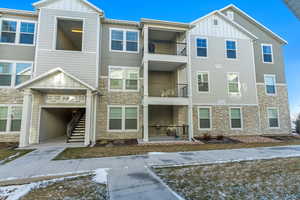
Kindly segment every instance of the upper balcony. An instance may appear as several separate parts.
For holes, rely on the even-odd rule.
[[[189,24],[169,22],[153,20],[142,19],[143,26],[144,44],[144,59],[149,61],[160,62],[168,62],[180,64],[186,64],[188,61],[187,33],[190,27]]]

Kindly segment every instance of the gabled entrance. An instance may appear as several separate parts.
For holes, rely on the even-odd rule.
[[[57,137],[63,139],[67,143],[82,143],[86,146],[95,143],[96,138],[95,134],[96,130],[95,121],[95,108],[97,104],[97,90],[61,69],[57,68],[37,77],[30,81],[18,87],[18,89],[24,91],[24,96],[22,120],[20,139],[20,147],[24,147],[29,145],[43,143],[46,141]]]

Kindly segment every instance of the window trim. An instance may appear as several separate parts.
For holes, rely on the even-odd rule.
[[[198,130],[203,131],[211,131],[212,129],[212,107],[210,106],[198,106],[197,110],[198,126]],[[210,124],[210,128],[201,128],[200,125],[200,110],[201,108],[208,109],[209,109],[209,116]]]
[[[118,133],[125,132],[138,132],[140,128],[139,127],[139,115],[140,117],[139,110],[139,106],[137,105],[108,105],[107,108],[107,131],[110,132]],[[122,110],[122,126],[121,130],[112,130],[109,128],[110,118],[110,108],[121,108]],[[128,108],[136,108],[137,110],[137,129],[125,129],[125,120],[126,122],[125,113],[125,109]]]
[[[226,81],[227,79],[227,87],[228,95],[231,96],[241,96],[241,87],[240,76],[239,72],[227,72]],[[238,78],[238,84],[239,92],[237,93],[230,92],[229,82],[228,77],[229,74],[237,74]]]
[[[0,18],[0,37],[1,39],[2,31],[2,22],[5,21],[13,21],[17,23],[16,28],[16,36],[15,41],[14,43],[2,42],[0,40],[0,46],[1,44],[10,45],[29,46],[34,46],[36,45],[37,33],[37,21],[31,20],[16,19],[12,18]],[[21,22],[30,23],[34,23],[35,25],[34,36],[33,40],[33,44],[24,44],[20,43],[21,26]]]
[[[21,130],[19,131],[10,131],[11,127],[12,119],[12,107],[21,107],[22,109],[22,113],[23,111],[23,105],[21,104],[0,104],[0,107],[8,107],[8,113],[6,125],[6,131],[2,132],[0,130],[0,135],[3,134],[20,134]],[[21,119],[22,121],[22,118]]]
[[[280,111],[278,107],[267,107],[266,111],[267,110],[266,116],[267,114],[268,128],[269,129],[280,129],[281,128],[280,121]],[[270,123],[269,118],[270,120],[269,115],[269,110],[271,110],[272,109],[276,109],[277,111],[278,126],[279,127],[270,127]]]
[[[242,130],[244,129],[243,116],[243,111],[242,107],[229,107],[229,114],[230,128],[232,130]],[[231,110],[234,109],[239,109],[240,111],[241,128],[233,128],[232,125]]]
[[[16,76],[17,76],[16,72],[16,68],[17,64],[30,64],[32,65],[31,70],[31,76],[30,80],[31,79],[33,78],[34,70],[34,62],[32,61],[28,61],[6,60],[0,60],[1,63],[11,63],[12,65],[12,70],[11,77],[12,75],[11,81],[11,85],[9,86],[1,86],[0,84],[0,89],[15,88],[17,86],[15,80],[16,82]]]
[[[264,80],[265,90],[265,94],[268,96],[277,96],[277,88],[276,79],[276,75],[274,74],[264,74]],[[266,77],[273,77],[274,79],[274,81],[275,93],[273,94],[268,93],[267,90]]]
[[[231,60],[235,61],[238,60],[238,41],[233,39],[225,39],[225,57],[227,60]],[[228,58],[227,51],[228,50],[227,47],[227,41],[231,42],[235,42],[235,46],[237,47],[235,49],[236,53],[236,58]]]
[[[117,52],[130,53],[139,54],[140,48],[140,31],[135,29],[130,29],[114,28],[109,28],[109,51],[112,52]],[[112,40],[112,31],[114,30],[119,31],[123,31],[123,50],[114,50],[111,48]],[[127,45],[126,34],[128,32],[136,32],[137,34],[137,51],[128,51],[126,50]]]
[[[52,43],[52,51],[61,52],[67,52],[80,53],[87,52],[85,48],[85,39],[84,41],[85,35],[85,18],[75,17],[59,16],[55,16],[54,27],[53,39],[54,39]],[[63,50],[58,50],[56,49],[57,41],[57,28],[58,20],[60,19],[64,20],[77,21],[82,21],[82,47],[81,51]]]
[[[140,69],[139,67],[129,66],[113,66],[109,65],[108,68],[108,91],[111,92],[139,92],[140,90]],[[111,89],[110,84],[111,70],[113,69],[118,69],[123,70],[122,87],[122,89]],[[136,70],[138,74],[137,85],[137,90],[130,90],[126,89],[126,77],[124,75],[124,71],[126,71],[127,70]]]
[[[209,46],[208,38],[206,37],[199,36],[195,38],[195,52],[196,58],[204,59],[208,59],[209,55],[209,54],[208,50]],[[205,39],[206,40],[207,48],[206,46],[207,52],[207,53],[206,57],[202,56],[198,56],[198,51],[197,40],[199,39]]]
[[[210,83],[210,75],[209,71],[197,71],[197,75],[196,73],[197,77],[196,79],[197,81],[197,89],[198,93],[203,94],[209,94],[211,92]],[[208,75],[208,91],[199,91],[199,74],[201,74],[202,73],[207,73]]]
[[[274,64],[274,58],[273,45],[271,44],[262,43],[261,46],[262,60],[263,63],[266,64]],[[272,62],[265,62],[264,58],[264,54],[263,49],[264,46],[268,46],[271,47],[271,52]]]

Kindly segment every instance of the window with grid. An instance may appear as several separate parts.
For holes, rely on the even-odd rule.
[[[202,38],[198,38],[196,41],[197,51],[197,56],[200,57],[207,57],[207,47],[208,47],[207,43],[207,39]]]
[[[139,35],[138,31],[123,30],[113,29],[112,28],[110,37],[111,43],[110,49],[113,51],[135,52],[138,52],[139,40]]]
[[[211,116],[210,112],[210,108],[199,108],[199,125],[200,129],[210,129],[211,127],[211,123],[210,114]]]
[[[237,52],[236,41],[232,41],[228,40],[226,42],[226,50],[227,58],[232,59],[236,59],[237,57]]]
[[[114,131],[120,131],[137,130],[138,128],[138,111],[137,107],[127,106],[119,106],[121,107],[115,106],[117,107],[109,107],[109,130]]]
[[[127,70],[126,73],[126,81],[125,79],[126,88],[124,89],[129,90],[137,90],[138,88],[138,74],[140,74],[136,71],[138,70]]]
[[[137,120],[138,122],[137,117],[138,117],[137,108],[134,108],[128,107],[126,108],[125,109],[125,130],[136,130],[137,128]]]
[[[276,80],[274,75],[265,75],[264,80],[265,78],[264,82],[265,80],[266,93],[269,94],[276,94]]]
[[[230,110],[231,124],[231,128],[234,129],[238,129],[242,128],[241,112],[241,108],[231,108]]]
[[[273,54],[272,45],[262,45],[263,61],[265,63],[273,63]]]
[[[122,107],[110,107],[109,114],[109,130],[122,130]]]
[[[22,107],[18,106],[12,106],[11,109],[11,124],[10,131],[13,132],[19,132],[21,130],[21,126],[22,112]]]
[[[201,92],[209,92],[209,76],[208,72],[199,72],[198,75],[198,91]]]
[[[20,39],[19,43],[22,44],[33,44],[34,42],[35,27],[35,23],[21,22],[20,31]]]
[[[111,33],[111,49],[114,50],[123,51],[123,35],[124,31],[118,30],[112,30]]]
[[[1,33],[1,42],[6,43],[15,43],[16,41],[17,26],[17,22],[15,21],[2,20]]]
[[[268,116],[269,126],[271,128],[278,128],[279,126],[278,111],[278,109],[274,108],[269,108],[267,112],[268,112]]]
[[[228,76],[227,78],[228,82],[228,86],[229,94],[240,94],[240,86],[238,73],[230,73],[226,76]]]
[[[0,62],[0,86],[11,86],[12,82],[12,77],[13,65],[12,63]]]
[[[8,116],[8,107],[6,107],[0,106],[0,132],[6,132],[7,128]]]
[[[121,67],[119,68],[114,68],[112,67],[109,69],[110,73],[109,71],[110,90],[123,91],[138,91],[138,87],[139,71],[138,69],[130,69],[126,68],[122,69]]]
[[[127,31],[126,34],[126,51],[130,51],[134,52],[138,51],[138,32]]]

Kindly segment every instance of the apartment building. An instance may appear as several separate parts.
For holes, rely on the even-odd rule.
[[[0,141],[19,142],[21,147],[46,142],[54,138],[60,138],[66,142],[81,142],[88,146],[101,139],[137,139],[144,142],[166,140],[174,141],[181,140],[191,140],[195,137],[205,134],[216,135],[244,135],[287,134],[291,132],[287,87],[284,69],[283,47],[287,42],[234,5],[210,13],[190,23],[173,22],[147,19],[142,19],[138,22],[105,18],[103,10],[85,0],[43,0],[33,4],[37,11],[28,11],[5,9],[0,9],[0,128]]]

